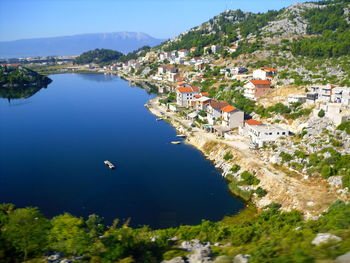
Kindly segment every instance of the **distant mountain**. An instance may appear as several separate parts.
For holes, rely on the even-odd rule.
[[[17,57],[55,56],[60,55],[78,55],[89,50],[99,48],[103,48],[115,50],[125,53],[127,53],[146,45],[153,46],[160,44],[163,40],[154,38],[144,33],[128,32],[116,32],[114,33],[104,33],[86,34],[67,36],[44,38],[27,39],[12,41],[0,42],[0,57],[6,58]]]

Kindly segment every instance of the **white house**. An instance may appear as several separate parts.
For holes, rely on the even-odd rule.
[[[189,52],[189,51],[185,49],[182,49],[178,51],[178,55],[181,59],[182,58],[186,57]]]
[[[253,71],[253,78],[256,79],[266,80],[269,79],[271,80],[275,74],[276,74],[278,70],[273,68],[270,68],[264,67]]]
[[[307,97],[306,95],[298,94],[290,94],[292,95],[288,95],[288,103],[302,103],[306,102]]]
[[[191,106],[195,109],[201,111],[206,111],[207,108],[211,100],[212,99],[205,96],[201,94],[204,94],[202,93],[199,95],[195,95],[193,100],[191,102]]]
[[[336,103],[340,103],[343,105],[350,105],[350,88],[348,87],[335,87],[333,90],[331,97],[331,101]]]
[[[222,117],[222,113],[221,109],[228,105],[228,103],[224,102],[217,101],[212,99],[207,107],[208,118],[208,122],[210,125],[214,125],[218,119]]]
[[[222,108],[221,107],[222,119],[222,125],[223,127],[232,129],[233,128],[242,127],[244,122],[244,112],[232,106],[228,105]]]
[[[233,46],[229,48],[228,51],[229,53],[233,53],[237,51],[238,47],[239,46]]]
[[[328,84],[327,85],[321,86],[315,86],[311,87],[311,92],[307,94],[308,99],[311,100],[317,101],[330,102],[332,99],[333,90],[335,87],[335,86]]]
[[[215,54],[221,49],[221,47],[217,45],[212,45],[211,48],[212,53]]]
[[[323,109],[325,112],[325,116],[333,122],[335,126],[337,126],[346,121],[350,120],[350,110],[343,106],[339,103],[325,103],[327,104],[320,105],[320,109]]]
[[[200,93],[199,88],[197,87],[178,87],[176,91],[177,104],[180,106],[185,107],[186,107],[190,106],[190,102],[193,100],[195,95],[199,95]]]
[[[240,128],[240,133],[250,138],[252,144],[257,147],[262,147],[265,145],[273,143],[280,137],[289,135],[288,131],[276,125],[270,125],[264,124],[258,121],[251,119],[244,122],[244,128]]]

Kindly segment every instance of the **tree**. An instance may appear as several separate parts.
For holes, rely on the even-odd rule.
[[[325,116],[325,112],[322,108],[318,113],[318,117],[323,118]]]
[[[331,176],[332,171],[330,166],[328,165],[324,165],[322,168],[322,169],[321,173],[322,177],[327,178]]]
[[[54,217],[51,221],[52,227],[49,234],[50,245],[54,249],[65,253],[77,255],[86,252],[88,245],[88,237],[86,232],[84,228],[84,220],[81,218],[77,218],[67,213]]]
[[[39,212],[37,208],[28,207],[30,208],[23,208],[14,210],[13,212],[9,214],[7,223],[4,227],[4,235],[6,240],[12,244],[15,248],[23,253],[23,258],[26,262],[29,253],[42,251],[46,247],[47,243],[47,233],[49,226],[49,221]]]

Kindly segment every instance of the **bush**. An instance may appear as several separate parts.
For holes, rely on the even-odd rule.
[[[244,185],[258,185],[260,182],[261,181],[252,174],[247,171],[245,171],[239,176],[243,179],[240,183],[239,181],[239,184]]]
[[[345,122],[339,125],[337,128],[339,130],[345,131],[346,133],[350,135],[350,121],[346,122]]]
[[[223,159],[227,161],[233,158],[233,154],[229,152],[228,152],[224,155]]]
[[[330,177],[332,172],[331,167],[328,165],[324,165],[322,168],[322,169],[321,173],[322,177],[326,178],[326,179]]]
[[[294,159],[290,154],[283,152],[281,152],[279,156],[281,157],[283,162],[289,162]]]
[[[325,112],[322,108],[318,113],[318,117],[323,118],[325,116]]]
[[[260,187],[258,187],[255,191],[255,192],[258,196],[259,197],[264,197],[267,193],[267,191]]]
[[[231,172],[236,173],[242,168],[238,165],[236,163],[230,170]]]

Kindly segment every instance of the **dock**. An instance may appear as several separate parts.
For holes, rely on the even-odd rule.
[[[105,162],[104,160],[104,164],[108,166],[110,169],[114,169],[115,168],[114,163],[113,165],[110,161],[106,160]]]
[[[182,142],[180,141],[172,141],[171,144],[176,144],[174,145],[179,144]]]

